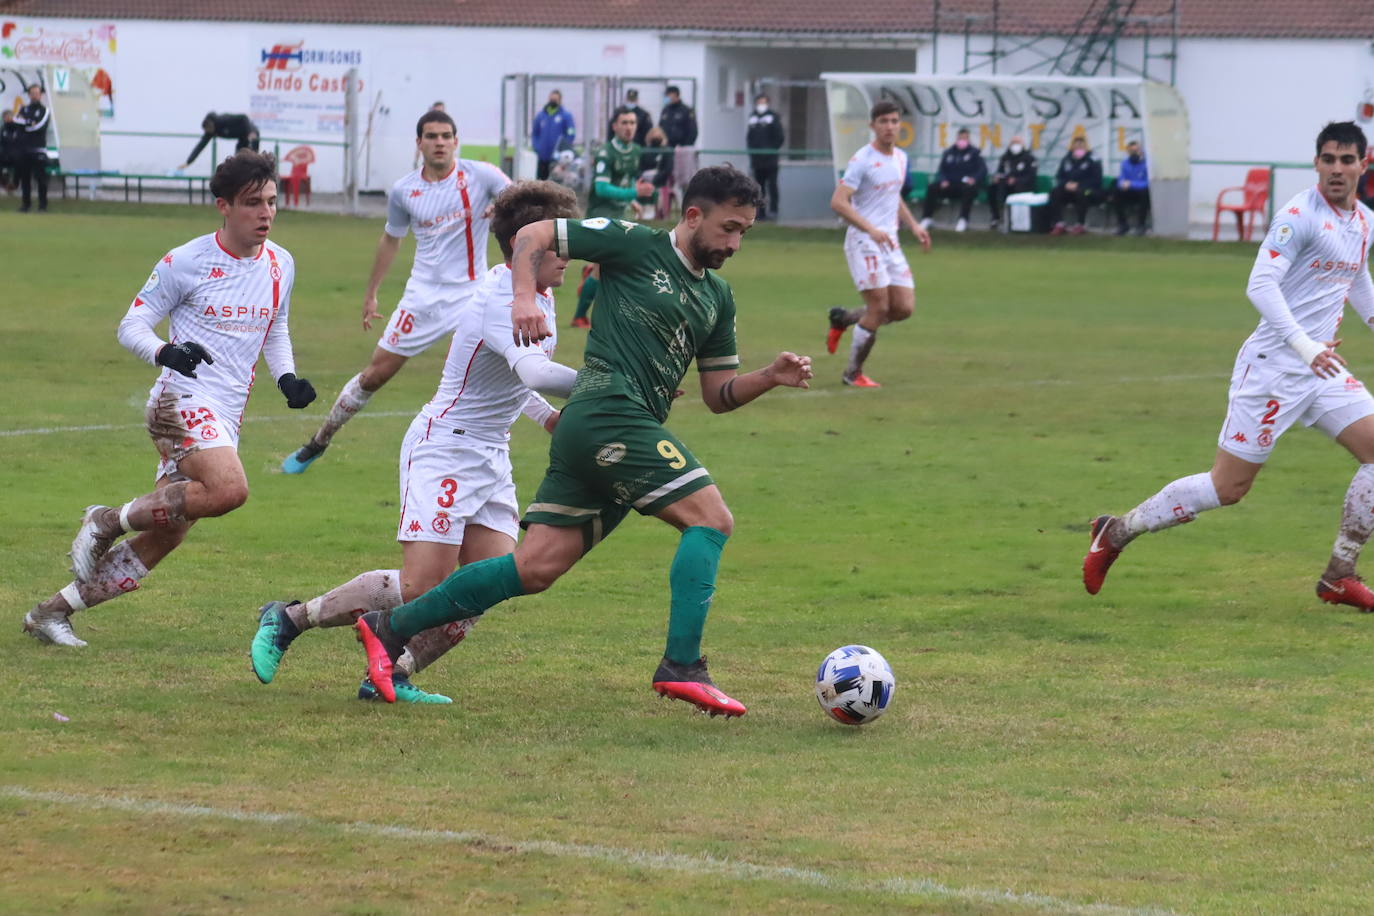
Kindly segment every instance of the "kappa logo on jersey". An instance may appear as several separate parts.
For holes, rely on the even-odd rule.
[[[1347,376],[1344,383],[1345,390],[1357,390],[1364,387],[1362,382],[1352,376]]]
[[[1238,432],[1231,437],[1235,441],[1242,443],[1246,443],[1248,440],[1246,436],[1243,432]]]
[[[420,196],[424,193],[422,189],[413,189],[410,193],[410,198],[415,198]]]
[[[1289,208],[1288,212],[1293,215],[1299,215],[1300,213],[1299,207],[1293,207]]]
[[[451,522],[447,514],[443,512],[438,512],[434,518],[431,525],[434,532],[440,535],[447,535],[451,529]]]
[[[214,267],[209,272],[207,279],[219,279],[224,278],[225,274],[223,270],[218,267]]]
[[[664,269],[656,269],[653,274],[651,279],[655,289],[659,294],[671,295],[673,291],[669,275]]]
[[[1328,231],[1334,231],[1334,226],[1329,221],[1325,221],[1323,225],[1323,230]]]
[[[170,266],[173,262],[173,255],[169,253],[162,259],[163,263],[164,263]]]
[[[615,223],[619,225],[627,234],[639,225],[634,222],[616,218]]]
[[[420,533],[424,528],[418,520],[412,520],[407,527],[407,532],[413,534]]]

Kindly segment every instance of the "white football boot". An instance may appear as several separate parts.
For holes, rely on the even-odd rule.
[[[41,643],[75,648],[86,647],[87,643],[76,636],[70,623],[69,615],[59,612],[48,612],[36,607],[25,615],[23,623],[23,630]]]

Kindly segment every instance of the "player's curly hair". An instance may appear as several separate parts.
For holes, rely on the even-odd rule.
[[[761,188],[752,177],[728,164],[701,168],[694,174],[683,193],[682,208],[684,212],[693,205],[706,212],[713,206],[726,203],[744,207],[759,207],[763,205],[764,199]]]
[[[513,240],[519,229],[528,224],[548,219],[575,218],[579,215],[577,197],[571,189],[550,181],[521,181],[507,186],[495,199],[491,228],[505,258],[509,259],[513,253]]]
[[[210,181],[209,187],[213,197],[233,203],[246,191],[259,191],[268,181],[275,182],[278,177],[276,158],[271,154],[261,153],[245,147],[226,159],[217,167]]]

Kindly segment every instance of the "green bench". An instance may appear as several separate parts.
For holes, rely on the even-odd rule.
[[[188,196],[188,203],[194,205],[196,190],[200,191],[200,203],[207,203],[209,199],[209,176],[122,173],[115,171],[72,170],[54,172],[53,176],[60,180],[62,197],[67,197],[68,180],[71,179],[73,198],[80,199],[82,180],[88,182],[88,190],[93,190],[95,185],[122,182],[125,202],[133,199],[142,202],[144,190],[166,190],[169,186],[175,190],[185,186]]]

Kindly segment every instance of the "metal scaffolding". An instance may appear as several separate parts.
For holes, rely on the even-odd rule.
[[[941,35],[962,35],[963,53],[961,73],[991,73],[1100,76],[1132,75],[1174,84],[1177,72],[1179,0],[1143,3],[1138,0],[1090,0],[1071,30],[1046,29],[1008,15],[1001,0],[973,4],[966,0],[932,0],[932,68],[939,73],[938,52]],[[1141,6],[1149,6],[1152,14],[1139,13]],[[1125,41],[1133,42],[1129,51],[1122,47]]]

